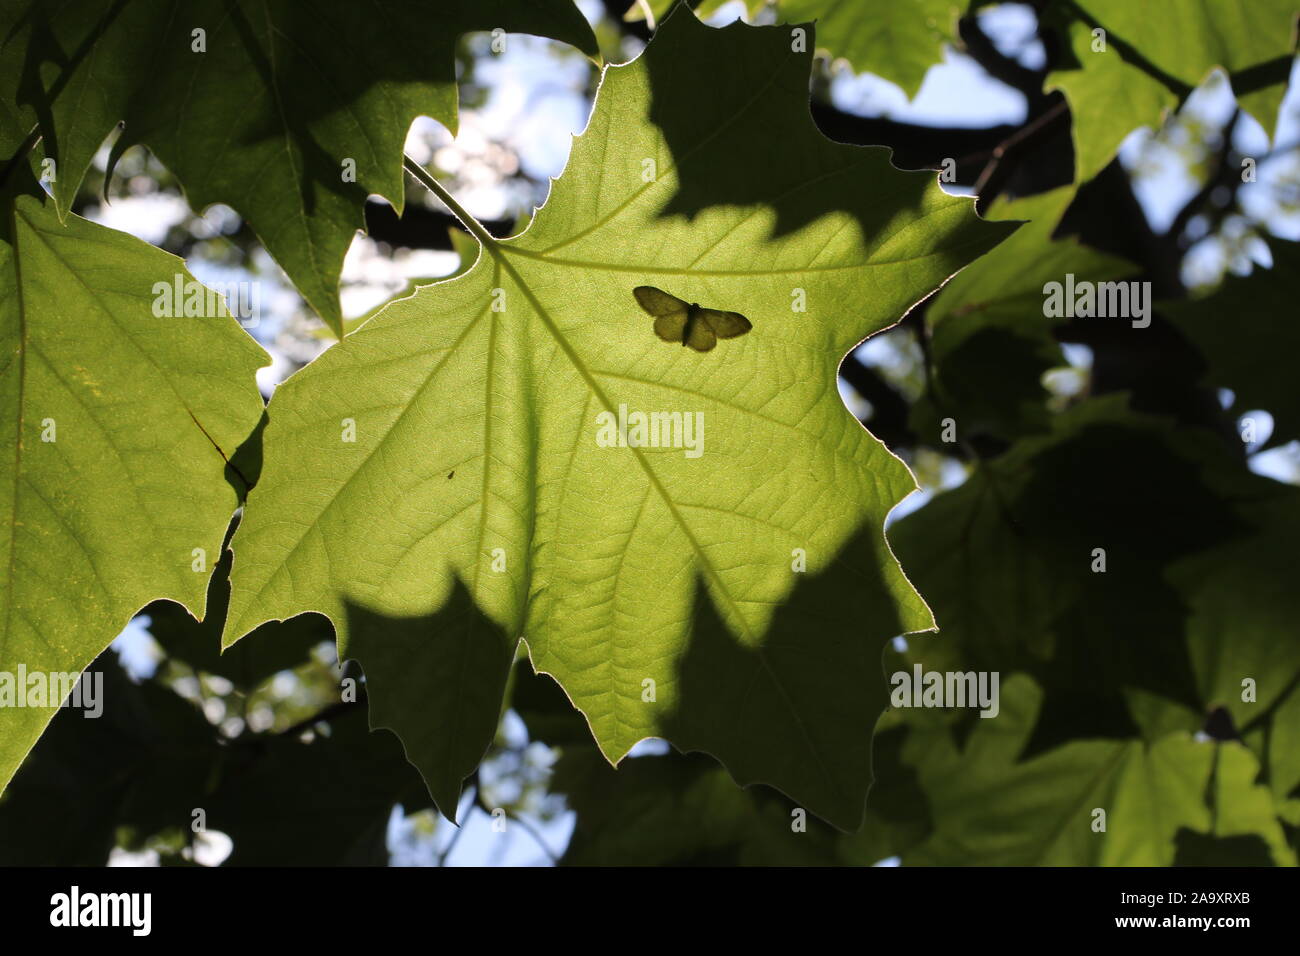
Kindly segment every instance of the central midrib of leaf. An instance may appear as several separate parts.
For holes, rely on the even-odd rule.
[[[735,598],[728,589],[685,518],[653,469],[647,457],[639,447],[629,444],[627,447],[689,542],[699,565],[714,585],[715,593],[723,599],[736,627],[740,629],[745,646],[753,651],[782,697],[826,783],[838,795],[841,791],[835,779],[829,772],[802,718],[768,659],[764,648],[750,629]],[[527,299],[549,333],[606,411],[617,416],[617,406],[609,397],[554,321],[546,308],[511,262],[508,254],[519,250],[503,246],[483,230],[487,240],[486,247],[496,263],[509,275]],[[475,567],[481,564],[481,530],[479,560]]]
[[[605,410],[617,416],[617,406],[605,392],[551,317],[548,311],[525,281],[498,244],[494,243],[488,248],[495,260],[519,287],[554,340],[568,358]],[[746,625],[733,596],[728,592],[716,570],[707,559],[699,542],[639,447],[629,444],[628,448],[684,533],[711,579],[725,598],[729,609],[737,618],[747,641],[753,641],[753,636]]]

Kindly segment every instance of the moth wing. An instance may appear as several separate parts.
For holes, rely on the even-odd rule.
[[[655,317],[668,316],[680,313],[684,321],[689,306],[684,301],[655,287],[647,286],[639,286],[633,289],[633,294],[644,311]],[[677,341],[681,342],[679,334]]]
[[[707,322],[703,321],[697,316],[696,321],[692,323],[688,336],[684,344],[699,352],[705,352],[714,348],[717,342],[714,332],[709,326]]]
[[[684,308],[679,314],[666,314],[658,316],[654,322],[654,330],[657,336],[663,340],[675,344],[681,344],[683,340],[683,334],[687,319],[687,313]]]
[[[706,324],[718,338],[726,339],[739,336],[751,330],[752,325],[747,318],[740,313],[710,309],[699,309],[698,318],[703,320],[702,324]]]

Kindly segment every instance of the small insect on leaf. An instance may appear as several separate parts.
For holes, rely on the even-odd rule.
[[[655,318],[653,330],[661,340],[690,347],[699,352],[705,352],[714,348],[718,338],[733,338],[747,333],[753,326],[746,317],[736,312],[704,308],[695,303],[689,303],[657,288],[649,286],[638,286],[632,292],[644,311]]]

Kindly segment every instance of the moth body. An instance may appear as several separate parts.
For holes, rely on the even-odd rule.
[[[693,332],[699,319],[700,307],[697,303],[691,303],[688,308],[686,321],[682,333],[681,344],[684,348],[688,346]]]

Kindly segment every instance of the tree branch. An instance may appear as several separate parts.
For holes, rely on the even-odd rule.
[[[1233,171],[1230,164],[1233,153],[1233,136],[1241,116],[1241,108],[1237,107],[1220,133],[1221,141],[1215,164],[1202,187],[1184,204],[1175,217],[1166,233],[1168,241],[1183,249],[1182,237],[1192,219],[1209,200],[1216,190],[1223,186],[1231,187],[1235,197],[1236,188],[1229,185],[1234,179],[1238,187],[1241,182],[1239,170]]]
[[[997,80],[1020,92],[1026,97],[1031,115],[1041,112],[1046,95],[1043,91],[1045,72],[1026,68],[1015,60],[1001,53],[980,26],[977,17],[963,15],[958,22],[958,32],[963,50],[975,60],[977,64]]]

